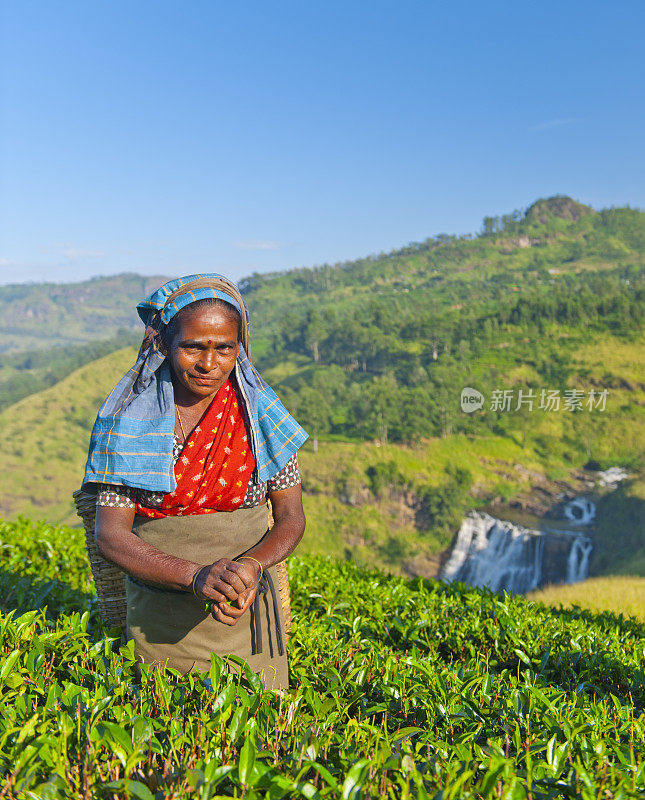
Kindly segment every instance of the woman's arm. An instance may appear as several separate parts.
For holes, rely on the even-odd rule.
[[[240,563],[227,559],[220,559],[211,565],[200,564],[164,553],[141,539],[132,532],[135,508],[124,508],[97,506],[95,532],[97,547],[102,557],[113,563],[135,578],[167,588],[191,591],[193,578],[196,573],[201,572],[195,584],[200,596],[217,603],[226,603],[237,598],[239,594],[256,585],[255,571],[249,567],[254,563],[249,560]]]
[[[97,546],[101,555],[134,577],[167,588],[191,591],[194,575],[199,572],[194,586],[200,596],[213,602],[213,617],[226,624],[233,625],[248,608],[253,601],[260,573],[256,560],[266,569],[281,561],[291,554],[303,536],[306,522],[302,502],[301,484],[283,490],[267,492],[273,509],[274,525],[256,545],[238,557],[239,561],[220,559],[211,565],[203,565],[166,554],[142,540],[132,532],[134,508],[97,507],[95,531]],[[238,600],[238,606],[230,606],[228,602]]]
[[[301,484],[280,490],[269,490],[267,496],[271,501],[274,521],[274,525],[257,544],[237,557],[252,572],[257,582],[261,576],[258,561],[264,570],[283,560],[291,554],[301,539],[304,532],[306,522],[302,502]],[[221,602],[212,606],[212,613],[215,618],[228,625],[234,625],[243,613],[252,603],[256,594],[256,587],[240,594],[237,607]]]
[[[263,568],[267,569],[281,561],[291,554],[303,536],[306,523],[302,502],[302,489],[301,484],[284,489],[268,492],[268,497],[271,502],[274,521],[274,525],[257,544],[247,551],[239,556],[247,564],[255,564],[250,560],[244,560],[244,556],[251,556],[259,561]]]

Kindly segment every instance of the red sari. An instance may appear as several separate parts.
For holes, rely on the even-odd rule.
[[[188,438],[174,469],[177,486],[174,491],[164,496],[161,509],[149,508],[137,503],[136,514],[153,518],[180,515],[207,514],[219,511],[232,511],[240,507],[243,502],[255,464],[244,419],[234,390],[229,379],[218,391],[201,421]]]

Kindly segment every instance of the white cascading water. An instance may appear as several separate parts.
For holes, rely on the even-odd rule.
[[[561,581],[573,582],[587,578],[589,559],[592,547],[590,540],[585,535],[573,533],[556,534],[535,530],[507,521],[499,520],[484,512],[471,512],[464,518],[450,556],[441,573],[441,578],[448,581],[458,580],[472,586],[487,587],[494,591],[506,591],[514,594],[527,593],[547,581],[543,571],[545,549],[550,537],[557,538],[559,545],[563,538],[570,548],[565,561],[561,566]]]
[[[591,542],[582,536],[574,538],[567,561],[566,583],[575,583],[586,579],[588,575],[589,560],[593,547]]]

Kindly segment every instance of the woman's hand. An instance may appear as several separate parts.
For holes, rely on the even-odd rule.
[[[211,611],[214,618],[225,624],[234,625],[254,601],[257,591],[259,575],[259,569],[248,559],[244,561],[235,561],[223,558],[200,570],[194,582],[195,592],[201,597],[208,600],[212,600]]]
[[[194,590],[199,597],[212,603],[213,616],[226,624],[234,625],[255,599],[260,569],[253,559],[241,557],[239,561],[223,558],[210,565],[204,566],[164,553],[141,539],[132,532],[134,508],[115,508],[98,506],[96,520],[96,542],[101,555],[134,577],[157,586],[182,590],[190,593]]]
[[[211,565],[203,567],[198,573],[193,583],[195,593],[202,598],[220,604],[227,604],[235,601],[248,590],[256,587],[258,580],[253,568],[247,563],[241,563],[227,558],[223,558],[218,560]]]
[[[266,568],[282,560],[291,553],[302,536],[305,528],[305,519],[302,504],[301,485],[269,493],[274,519],[274,525],[257,545],[245,554],[240,555],[237,562],[231,562],[239,566],[241,561],[245,569],[254,573],[255,579],[253,587],[237,593],[237,604],[233,600],[233,594],[224,592],[225,597],[211,606],[211,612],[214,618],[227,625],[234,625],[254,601],[257,593],[257,584],[261,574],[261,563]],[[223,585],[218,582],[216,591],[223,592]],[[201,574],[195,583],[200,584]],[[229,576],[226,572],[224,576],[228,581]],[[231,583],[232,590],[237,588]],[[240,571],[235,570],[238,576]]]
[[[252,604],[255,599],[258,589],[257,584],[252,588],[248,589],[244,592],[239,594],[236,603],[230,604],[226,602],[214,603],[211,607],[211,613],[214,618],[219,621],[230,626],[234,626]]]

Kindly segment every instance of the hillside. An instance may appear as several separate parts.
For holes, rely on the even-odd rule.
[[[214,655],[209,675],[182,677],[170,671],[137,673],[132,648],[105,637],[96,615],[96,604],[80,532],[28,523],[0,527],[3,555],[0,663],[0,776],[9,797],[87,797],[194,800],[220,797],[271,798],[434,798],[440,800],[511,798],[637,798],[645,792],[645,690],[642,662],[645,628],[634,620],[580,611],[555,611],[537,603],[432,581],[409,581],[325,559],[291,559],[290,576],[294,625],[288,644],[291,689],[280,695],[265,691],[256,674],[226,675],[226,663]]]
[[[43,349],[58,345],[71,345],[107,339],[121,328],[132,330],[138,328],[139,322],[135,307],[138,301],[154,290],[167,279],[162,276],[142,276],[131,274],[122,274],[116,276],[95,278],[84,282],[63,284],[49,283],[19,283],[0,286],[0,302],[4,310],[0,324],[0,354],[34,349]]]
[[[0,490],[0,505],[5,515],[12,516],[22,513],[56,520],[69,519],[72,510],[71,493],[78,488],[82,479],[91,428],[99,407],[110,389],[134,361],[137,351],[133,348],[114,353],[79,369],[58,384],[38,394],[29,396],[0,413],[0,426],[5,442],[0,455],[4,476]]]
[[[413,445],[321,440],[315,454],[309,441],[299,455],[303,478],[307,531],[298,553],[328,554],[404,574],[436,575],[443,555],[467,510],[497,500],[509,500],[532,489],[536,475],[542,475],[554,494],[560,491],[563,477],[570,488],[585,491],[584,484],[576,475],[564,437],[566,420],[553,420],[544,411],[528,433],[523,447],[519,437],[490,434],[483,436],[457,434],[420,441]],[[81,482],[90,428],[101,401],[135,358],[135,348],[126,348],[83,367],[53,387],[25,399],[0,413],[0,425],[8,436],[0,454],[0,469],[6,477],[0,486],[0,513],[11,519],[21,514],[77,525],[71,494]],[[616,571],[616,564],[625,560],[626,568],[645,575],[637,554],[645,555],[642,526],[644,501],[639,483],[630,482],[618,490],[619,503],[610,494],[599,502],[598,542],[601,572]],[[634,403],[644,403],[643,396],[622,388],[617,395],[617,411],[604,417],[596,453],[611,462],[633,462],[645,435],[640,416],[625,416]],[[611,344],[614,356],[613,373],[616,384],[633,378],[633,349],[616,341]],[[592,346],[578,351],[578,364],[591,375],[603,351]],[[624,538],[624,547],[616,548],[616,531]],[[629,423],[631,437],[624,434]]]
[[[620,490],[621,503],[600,497],[597,557],[592,568],[604,573],[634,569],[645,574],[645,498],[642,491],[645,444],[645,213],[627,208],[596,211],[563,196],[538,201],[526,211],[485,220],[481,235],[460,237],[438,236],[393,252],[343,264],[249,278],[241,283],[252,311],[252,358],[313,438],[301,454],[309,525],[305,546],[312,552],[328,552],[409,574],[433,575],[465,511],[494,501],[523,503],[528,491],[585,491],[584,465],[626,467],[635,477]],[[82,367],[84,348],[15,352],[0,358],[0,400],[31,392],[25,399],[7,406],[0,416],[7,443],[0,456],[0,466],[7,477],[0,491],[0,512],[13,518],[21,511],[59,521],[72,521],[70,495],[80,479],[89,428],[100,401],[132,359],[132,351],[112,354]],[[485,396],[484,406],[470,415],[459,408],[462,388],[473,387]],[[79,327],[87,326],[82,304],[65,306]],[[48,389],[41,385],[45,375],[64,374],[81,366]],[[538,408],[547,393],[558,395],[559,408]],[[23,303],[29,304],[43,287],[24,287]],[[92,344],[104,353],[117,346],[115,339]],[[509,393],[510,404],[495,408],[494,396]],[[143,291],[120,309],[132,314]],[[126,303],[122,297],[109,298],[104,286],[106,316],[110,302]],[[126,276],[124,287],[134,292],[136,278]],[[518,402],[532,392],[532,406]],[[579,398],[567,408],[566,396]]]
[[[240,284],[252,309],[272,335],[277,331],[284,337],[295,319],[308,321],[309,331],[303,333],[301,347],[313,357],[325,355],[320,339],[328,326],[321,321],[321,301],[343,324],[357,317],[346,340],[354,339],[356,323],[374,318],[377,328],[384,319],[404,315],[404,322],[413,326],[408,335],[427,339],[432,352],[458,345],[473,321],[488,322],[489,326],[530,319],[533,312],[540,311],[544,322],[574,323],[590,313],[591,295],[610,289],[611,296],[621,295],[620,305],[642,287],[642,271],[645,264],[645,213],[631,209],[609,209],[598,212],[575,203],[569,198],[558,197],[539,201],[524,212],[514,212],[500,219],[484,219],[485,230],[480,235],[450,236],[444,234],[394,251],[352,262],[260,276],[255,275]],[[610,301],[602,310],[604,326],[622,325],[617,317]],[[373,346],[378,352],[365,352],[367,365],[379,366],[378,341]],[[356,340],[359,347],[371,339],[366,332]],[[583,296],[574,300],[572,295],[584,287]],[[530,308],[520,308],[527,299]],[[357,367],[362,367],[363,358],[358,358]],[[608,282],[608,269],[614,278]]]
[[[133,330],[120,328],[112,338],[98,340],[75,345],[61,344],[51,348],[26,350],[0,355],[0,411],[26,397],[39,392],[61,381],[77,368],[101,358],[127,346],[139,346],[141,341],[140,327]]]

